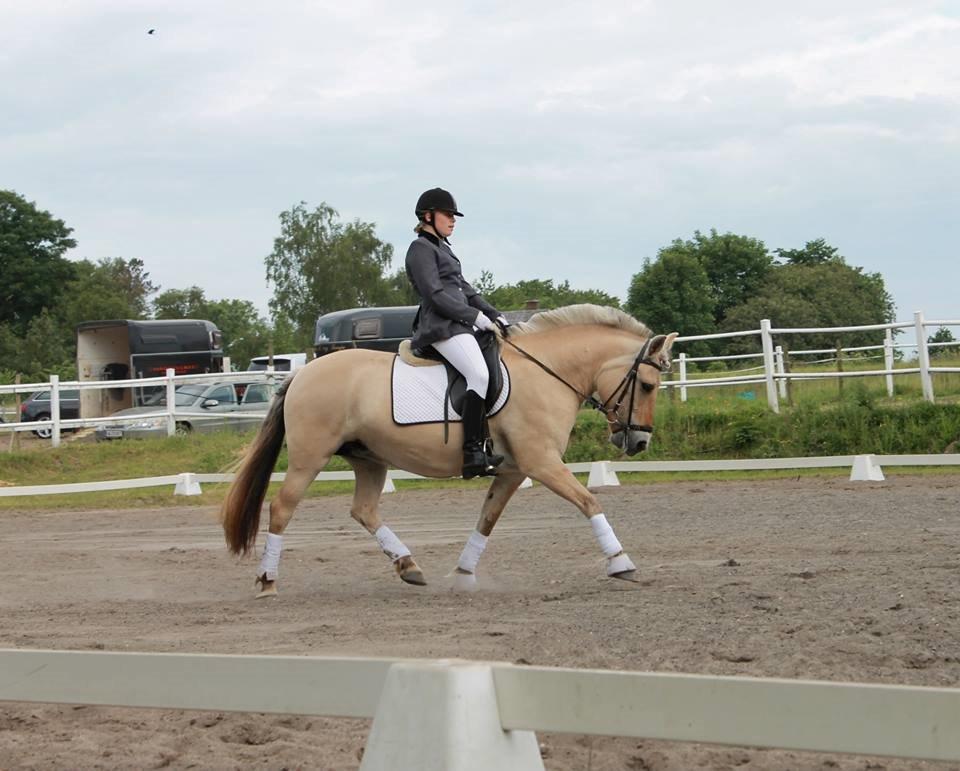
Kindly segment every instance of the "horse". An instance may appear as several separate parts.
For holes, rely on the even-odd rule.
[[[619,309],[583,304],[541,312],[509,328],[509,336],[499,341],[512,388],[504,407],[489,419],[489,431],[498,453],[506,457],[489,486],[475,530],[469,537],[453,572],[458,588],[476,588],[476,567],[489,537],[509,500],[528,476],[576,506],[586,517],[606,559],[606,572],[609,577],[635,580],[636,567],[622,547],[595,496],[576,479],[562,459],[579,410],[586,401],[606,415],[609,441],[630,456],[646,449],[652,437],[654,409],[662,372],[669,370],[671,349],[677,333],[655,335],[643,324]],[[268,482],[285,439],[288,447],[288,470],[284,481],[269,506],[269,527],[257,576],[258,597],[276,596],[283,533],[309,485],[335,454],[344,458],[354,470],[355,488],[350,515],[374,537],[404,583],[422,586],[426,581],[410,550],[381,519],[378,508],[389,465],[426,477],[446,478],[460,476],[462,431],[460,423],[395,425],[391,412],[391,374],[395,353],[351,348],[316,358],[281,385],[258,433],[239,464],[237,474],[222,504],[221,520],[230,552],[245,555],[254,548]]]

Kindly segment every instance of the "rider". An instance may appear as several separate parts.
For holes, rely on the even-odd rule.
[[[485,402],[488,386],[489,374],[473,329],[493,331],[496,323],[505,333],[509,323],[505,317],[484,299],[463,277],[459,259],[454,255],[448,240],[455,227],[455,217],[462,217],[452,194],[442,188],[432,188],[418,198],[415,211],[418,221],[415,231],[419,236],[411,243],[406,256],[406,272],[420,298],[420,307],[413,325],[414,333],[411,345],[415,350],[432,346],[465,377],[467,388],[463,405],[463,478],[494,475],[504,457],[494,454],[484,435]]]

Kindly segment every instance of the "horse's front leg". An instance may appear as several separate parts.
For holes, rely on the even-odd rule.
[[[542,465],[528,471],[529,476],[545,485],[550,490],[577,506],[588,519],[594,534],[607,561],[606,570],[608,576],[628,580],[634,580],[636,567],[625,552],[594,495],[579,482],[570,470],[558,459],[554,462]]]
[[[509,473],[502,471],[495,478],[488,490],[475,531],[471,534],[459,557],[458,564],[453,573],[455,589],[470,591],[476,588],[476,580],[475,573],[477,564],[487,544],[487,540],[509,500],[523,482],[525,475],[518,473]]]
[[[426,585],[423,573],[413,558],[409,549],[390,528],[383,524],[379,514],[379,503],[387,473],[387,466],[380,462],[347,458],[354,471],[356,483],[351,515],[357,521],[371,534],[375,537],[381,549],[391,560],[399,576],[404,582],[415,585]]]

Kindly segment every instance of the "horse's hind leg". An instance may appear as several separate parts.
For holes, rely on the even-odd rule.
[[[307,489],[315,478],[319,470],[311,468],[289,469],[281,487],[270,503],[270,523],[263,554],[257,576],[257,582],[260,589],[257,598],[275,597],[277,593],[276,582],[277,581],[283,533]]]
[[[353,504],[351,508],[351,516],[376,538],[381,549],[391,560],[399,576],[404,582],[415,585],[426,585],[422,572],[412,556],[410,551],[388,526],[382,523],[379,512],[379,503],[387,473],[386,465],[377,461],[347,457],[347,460],[354,470],[356,482]]]
[[[458,564],[453,574],[456,588],[462,590],[472,590],[476,588],[475,572],[479,559],[486,547],[488,538],[510,499],[526,476],[521,473],[510,474],[504,471],[495,477],[488,490],[475,531],[471,534],[459,557]]]

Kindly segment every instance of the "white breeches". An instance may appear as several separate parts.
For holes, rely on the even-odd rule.
[[[473,390],[482,397],[486,397],[488,388],[489,374],[478,343],[473,334],[457,334],[452,338],[432,343],[433,347],[463,375],[466,380],[467,390]]]

